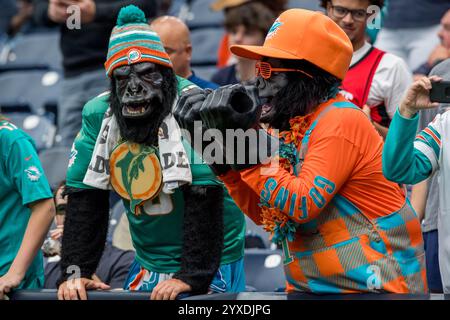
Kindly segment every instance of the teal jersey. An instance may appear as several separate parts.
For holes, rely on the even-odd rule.
[[[136,215],[130,211],[129,200],[123,199],[130,226],[130,231],[133,243],[136,250],[136,259],[145,269],[161,273],[171,273],[179,270],[181,261],[184,207],[183,193],[178,189],[171,195],[161,194],[144,206],[144,214]],[[228,264],[236,261],[243,257],[244,250],[245,222],[244,216],[229,195],[224,185],[216,177],[208,166],[200,161],[199,156],[193,151],[188,143],[183,142],[190,160],[193,179],[192,185],[216,185],[222,187],[224,191],[224,248],[221,263]],[[104,115],[108,107],[108,94],[104,94],[93,99],[85,105],[82,115],[82,127],[73,144],[67,175],[67,185],[72,187],[85,189],[92,188],[82,183],[89,164]],[[178,91],[181,92],[194,84],[182,78],[178,78]]]
[[[27,205],[36,201],[51,198],[52,194],[49,185],[42,168],[32,140],[26,133],[7,121],[0,121],[0,249],[0,276],[7,273],[20,248],[30,217],[31,211]],[[29,268],[19,288],[35,288],[43,285],[43,262],[42,253],[39,251]]]

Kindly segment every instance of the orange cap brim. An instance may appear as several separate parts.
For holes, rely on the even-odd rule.
[[[245,58],[255,60],[260,60],[264,57],[283,59],[294,59],[298,60],[303,58],[298,56],[282,50],[265,46],[240,45],[231,45],[230,50],[234,55]]]

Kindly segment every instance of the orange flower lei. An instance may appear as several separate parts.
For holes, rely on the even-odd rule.
[[[279,134],[280,139],[283,139],[284,143],[288,144],[293,143],[298,149],[304,136],[307,130],[310,126],[313,113],[311,113],[305,116],[299,116],[292,118],[289,122],[291,130],[283,131]]]
[[[289,121],[291,129],[280,133],[279,138],[284,144],[288,157],[280,150],[280,155],[279,162],[281,167],[290,172],[291,172],[296,163],[292,163],[292,158],[296,156],[293,153],[297,151],[305,134],[311,123],[312,113],[305,116],[298,116],[293,118]],[[294,222],[289,219],[287,215],[283,213],[280,209],[271,207],[266,203],[260,203],[262,222],[264,230],[270,232],[271,234],[272,241],[278,242],[286,237],[290,240],[294,237],[292,233],[295,229]],[[280,145],[281,149],[283,149],[283,145]]]

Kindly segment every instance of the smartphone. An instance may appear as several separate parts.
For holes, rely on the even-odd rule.
[[[430,91],[430,100],[433,102],[446,103],[450,103],[450,81],[442,81],[438,82],[433,82],[432,84],[432,88]]]

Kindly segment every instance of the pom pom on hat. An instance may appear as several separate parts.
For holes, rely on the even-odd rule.
[[[150,27],[143,11],[135,5],[128,5],[120,10],[117,20],[117,25],[112,29],[108,48],[107,59],[105,63],[105,67],[107,76],[111,77],[113,70],[121,66],[144,62],[152,62],[169,68],[173,67],[169,56],[165,50],[158,35]]]
[[[118,15],[117,22],[117,26],[122,26],[128,24],[147,23],[147,20],[145,16],[145,13],[135,5],[129,5],[127,6],[122,8],[119,13]]]

